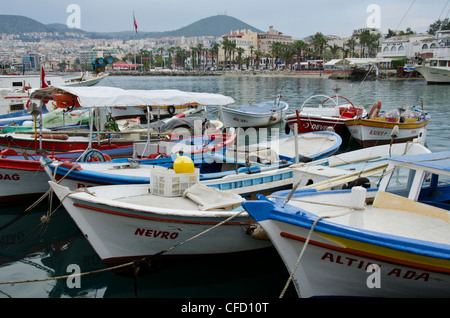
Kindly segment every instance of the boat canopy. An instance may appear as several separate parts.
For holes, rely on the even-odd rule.
[[[35,89],[31,94],[30,99],[49,100],[53,100],[54,94],[70,94],[76,97],[80,106],[89,108],[96,107],[118,107],[141,106],[158,106],[179,105],[192,104],[196,103],[205,106],[210,105],[221,106],[235,103],[234,99],[225,95],[209,93],[187,92],[169,89],[165,90],[126,90],[114,87],[104,87],[100,86],[90,87],[76,87],[52,86],[47,88]]]
[[[428,169],[433,169],[437,171],[441,171],[447,173],[445,174],[450,174],[450,151],[443,151],[434,153],[413,155],[393,157],[389,160],[405,164],[406,165],[414,165],[422,167]]]

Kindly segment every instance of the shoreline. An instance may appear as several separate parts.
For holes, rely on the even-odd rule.
[[[350,71],[332,71],[328,70],[320,71],[301,71],[279,70],[274,71],[270,70],[252,70],[250,71],[148,71],[144,72],[138,71],[115,71],[109,72],[110,76],[165,76],[169,77],[198,76],[248,76],[271,77],[288,77],[311,78],[323,78],[327,79],[329,78],[339,80],[359,80],[355,79],[349,78]],[[387,80],[426,80],[422,77],[413,77],[397,76],[395,71],[385,73],[372,79]]]

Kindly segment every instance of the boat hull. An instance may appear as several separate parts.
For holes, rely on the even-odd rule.
[[[289,131],[295,131],[295,124],[297,124],[297,133],[304,133],[322,131],[326,131],[330,127],[338,134],[342,137],[346,137],[350,135],[347,127],[345,123],[347,119],[317,116],[313,115],[303,114],[299,114],[299,116],[292,117],[288,119],[286,119],[286,123],[289,127]]]
[[[0,159],[0,205],[22,204],[25,202],[30,202],[37,199],[48,190],[48,177],[44,170],[41,167],[39,161],[29,160],[20,160]]]
[[[401,143],[409,141],[419,137],[423,134],[423,130],[428,123],[428,119],[419,122],[407,123],[387,122],[368,119],[362,119],[360,118],[346,121],[346,124],[353,139],[364,148],[391,143],[391,134],[395,126],[399,126],[398,135],[393,141],[393,143]]]
[[[240,128],[257,127],[264,127],[279,123],[284,119],[288,106],[285,102],[278,108],[273,108],[276,110],[273,111],[269,108],[266,107],[261,110],[257,111],[259,105],[241,107],[236,109],[228,107],[221,107],[221,118],[223,123],[225,127],[236,127]],[[273,107],[273,102],[268,105]]]
[[[424,77],[428,85],[429,84],[450,84],[450,69],[448,68],[426,67],[428,66],[419,66],[415,67],[416,72],[417,71]]]
[[[96,202],[91,200],[90,194],[71,194],[61,202],[104,263],[110,266],[138,259],[154,256],[161,258],[178,258],[229,255],[236,253],[243,253],[272,247],[270,241],[256,239],[246,233],[246,229],[254,224],[254,220],[245,213],[226,223],[215,228],[211,234],[201,235],[191,241],[186,241],[218,224],[237,212],[231,212],[217,213],[217,211],[179,213],[175,208],[161,209],[132,204],[121,204],[114,200],[102,199]],[[50,182],[57,196],[61,199],[69,193],[69,189]],[[121,192],[133,189],[135,195],[148,195],[148,186],[141,187],[143,193],[134,191],[139,186],[127,186]],[[98,192],[102,188],[108,191],[115,191],[112,187],[97,187]]]
[[[404,262],[393,256],[386,255],[397,255],[398,251],[387,249],[382,250],[375,244],[365,245],[365,252],[354,247],[362,245],[357,241],[350,242],[347,247],[337,243],[340,239],[326,239],[330,237],[314,231],[311,236],[302,258],[300,267],[296,271],[295,278],[297,291],[300,297],[325,297],[329,296],[354,297],[445,297],[449,297],[450,278],[449,271],[428,266],[414,266],[413,262]],[[271,239],[276,247],[289,271],[292,272],[311,229],[277,221],[267,220],[259,222]],[[372,281],[376,275],[381,275],[377,278],[381,283],[380,289],[372,285]],[[375,264],[379,267],[370,268],[370,264]],[[379,272],[374,272],[375,268],[379,268]]]

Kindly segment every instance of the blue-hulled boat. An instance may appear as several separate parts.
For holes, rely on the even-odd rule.
[[[277,192],[269,197],[259,196],[257,201],[247,201],[242,204],[263,228],[277,249],[289,272],[300,297],[450,297],[450,151],[405,156],[392,157],[377,191],[373,203],[367,200],[369,191],[362,187],[355,187],[350,190],[318,191],[313,189]]]
[[[298,146],[298,161],[312,161],[322,159],[335,153],[339,148],[342,142],[341,137],[333,132],[315,132],[292,137],[283,138],[266,143],[250,146],[250,151],[244,152],[226,148],[225,152],[221,151],[213,151],[204,153],[192,158],[199,169],[200,181],[210,186],[225,190],[231,190],[242,195],[247,195],[254,192],[288,188],[292,186],[293,171],[287,167],[296,162],[294,146],[296,137]],[[61,180],[61,184],[71,189],[82,187],[116,184],[149,184],[152,164],[145,160],[135,161],[131,163],[127,160],[114,160],[102,163],[65,163],[42,158],[41,161],[51,180]],[[172,165],[175,157],[171,157],[170,161],[166,161],[164,166]],[[77,169],[72,167],[77,164]]]

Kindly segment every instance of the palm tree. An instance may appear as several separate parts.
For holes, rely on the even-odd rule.
[[[247,70],[249,70],[250,65],[251,61],[251,57],[249,56],[244,57],[242,59],[242,63],[246,65]]]
[[[336,59],[336,56],[339,50],[342,50],[342,48],[336,44],[331,45],[333,46],[328,45],[327,47],[329,48],[331,53],[334,59],[335,57]]]
[[[255,48],[252,44],[249,48],[250,50],[250,63],[252,66],[253,62],[252,64],[253,56],[253,52]],[[248,65],[247,68],[248,70]]]
[[[199,43],[198,43],[196,48],[197,52],[197,55],[198,61],[197,65],[200,69],[202,62],[201,64],[202,59],[200,58],[202,58],[202,54],[203,44]]]
[[[293,45],[289,44],[282,44],[281,47],[281,51],[283,59],[284,57],[286,67],[290,66],[289,67],[290,70],[292,64],[292,62],[291,64],[292,58],[297,52],[297,51]]]
[[[191,52],[191,65],[194,70],[196,67],[196,57],[197,49],[196,47],[192,47],[190,48]]]
[[[218,56],[218,52],[219,50],[220,44],[216,43],[214,43],[212,47],[211,46],[210,50],[212,57],[212,65],[214,68],[214,56]]]
[[[245,51],[245,49],[241,47],[237,47],[236,50],[236,51],[238,55],[238,69],[241,70],[241,65],[242,55]]]
[[[351,56],[354,57],[355,51],[355,50],[357,43],[355,39],[354,38],[350,38],[345,44],[349,49],[351,53]]]
[[[173,57],[175,50],[174,46],[167,49],[167,50],[169,54],[168,63],[169,68],[172,69],[173,63]]]
[[[274,58],[274,62],[275,66],[275,68],[278,62],[279,57],[282,56],[282,43],[280,42],[273,42],[271,46],[271,51]]]
[[[221,45],[224,50],[224,58],[225,68],[227,65],[227,51],[231,48],[231,44],[232,42],[227,38],[225,38],[222,42],[222,44]]]
[[[315,49],[316,54],[318,53],[319,58],[323,57],[322,56],[323,51],[327,43],[327,40],[321,32],[318,32],[313,36],[312,43]]]
[[[260,57],[264,54],[261,51],[257,50],[255,50],[254,53],[256,57],[255,58],[256,65],[256,69],[260,69],[259,68]]]
[[[309,45],[305,42],[301,40],[296,40],[295,42],[294,40],[293,46],[297,51],[297,63],[300,65],[302,55],[303,55],[304,50],[306,50],[308,46]]]

